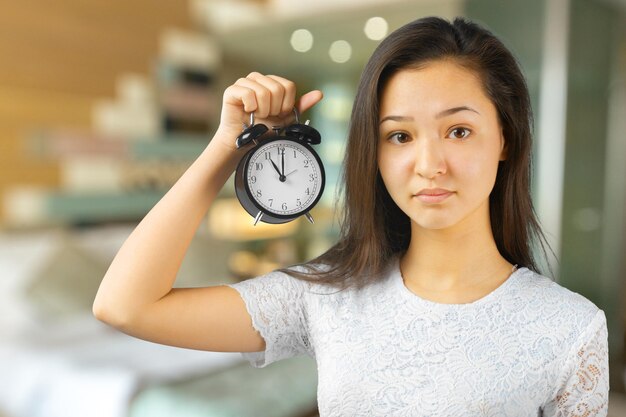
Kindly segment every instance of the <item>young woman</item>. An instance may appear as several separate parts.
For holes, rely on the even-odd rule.
[[[104,279],[93,307],[97,317],[129,334],[155,342],[214,351],[240,351],[257,367],[298,354],[308,354],[316,358],[319,373],[318,404],[321,416],[571,416],[606,416],[609,401],[606,315],[591,302],[539,274],[531,252],[533,241],[541,242],[542,235],[535,217],[529,191],[532,118],[526,83],[513,56],[489,31],[464,19],[423,18],[398,29],[379,45],[363,72],[353,110],[345,162],[343,219],[340,240],[328,252],[308,263],[228,286],[190,289],[171,288],[190,241],[217,192],[232,173],[244,151],[235,149],[234,140],[251,111],[259,122],[269,125],[290,123],[297,92],[293,83],[280,77],[253,73],[225,89],[220,128],[200,157],[143,220],[121,248]],[[303,94],[296,106],[303,112],[322,99],[319,90]]]

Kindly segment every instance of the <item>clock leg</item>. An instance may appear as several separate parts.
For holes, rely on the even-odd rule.
[[[308,211],[306,214],[305,212],[305,215],[308,220],[311,224],[314,224],[315,223],[313,218]]]
[[[254,225],[255,227],[256,225],[261,219],[263,215],[263,212],[261,211],[259,211],[255,218]]]

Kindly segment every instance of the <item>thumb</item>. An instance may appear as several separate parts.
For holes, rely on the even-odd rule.
[[[319,90],[314,90],[307,93],[302,96],[296,105],[299,113],[301,114],[309,109],[319,102],[323,97],[323,93]]]

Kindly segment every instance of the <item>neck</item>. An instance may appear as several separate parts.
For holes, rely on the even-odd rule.
[[[507,277],[512,269],[512,265],[502,257],[498,250],[489,224],[474,224],[464,228],[438,230],[424,229],[412,222],[412,232],[410,246],[401,260],[401,269],[405,280],[419,287],[432,291],[451,291],[481,286]]]

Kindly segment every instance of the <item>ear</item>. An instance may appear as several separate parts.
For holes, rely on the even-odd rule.
[[[501,129],[500,134],[500,144],[501,142],[500,150],[500,154],[499,161],[503,161],[507,159],[508,157],[508,143],[505,137],[504,136],[503,129]]]

